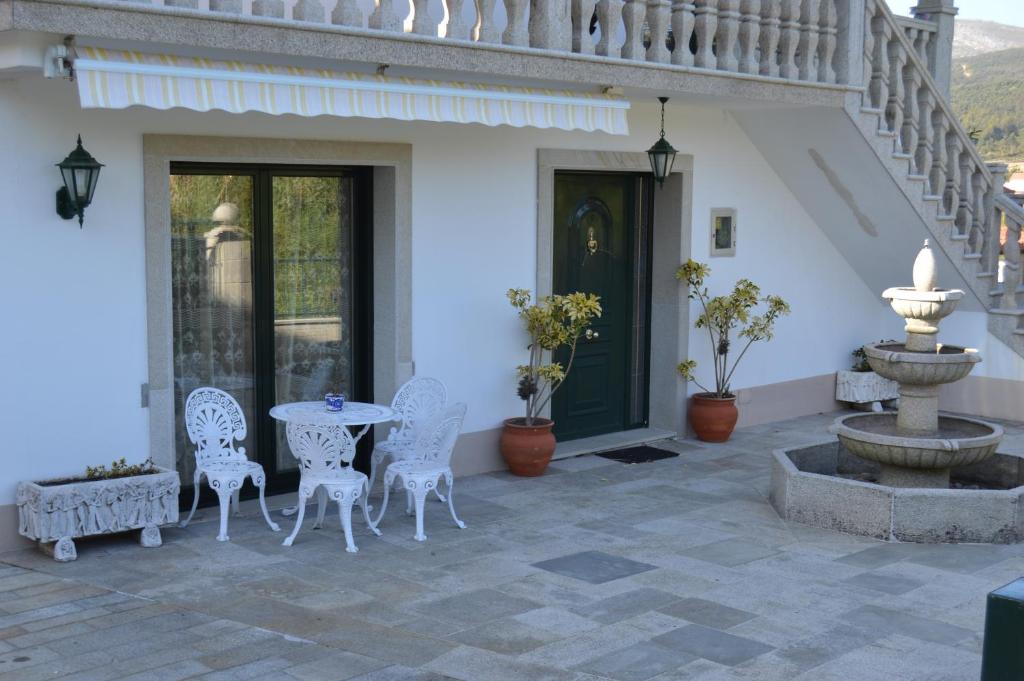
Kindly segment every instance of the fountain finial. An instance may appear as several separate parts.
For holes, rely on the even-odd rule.
[[[929,245],[929,241],[926,239],[920,252],[915,260],[913,267],[913,281],[916,290],[920,292],[930,292],[938,288],[937,275],[937,264],[933,253]]]

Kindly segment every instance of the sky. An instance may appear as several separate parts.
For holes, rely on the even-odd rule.
[[[959,9],[959,18],[988,20],[1006,24],[1024,26],[1024,0],[957,0],[956,4]],[[888,3],[895,13],[902,15],[910,15],[910,8],[918,3],[907,0],[888,0]]]

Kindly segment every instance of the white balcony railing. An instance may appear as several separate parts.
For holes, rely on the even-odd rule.
[[[850,0],[374,0],[218,0],[141,0],[142,5],[158,5],[214,13],[278,19],[395,33],[409,33],[438,39],[503,45],[753,75],[817,83],[845,82],[837,72],[837,54],[841,41],[836,5]]]

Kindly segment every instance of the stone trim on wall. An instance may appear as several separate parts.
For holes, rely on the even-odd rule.
[[[689,257],[692,226],[692,200],[693,156],[681,154],[676,157],[673,172],[662,187],[655,187],[653,213],[651,302],[649,426],[685,434],[686,384],[677,377],[675,366],[688,356],[689,306],[687,297],[675,278],[675,272],[682,261]],[[553,253],[554,174],[558,170],[616,172],[650,172],[650,162],[646,153],[549,149],[539,149],[538,156],[537,277],[536,290],[539,297],[552,291]]]
[[[258,163],[304,165],[373,166],[374,312],[374,395],[391,397],[399,385],[413,375],[411,311],[412,301],[412,246],[411,241],[412,145],[332,141],[162,135],[143,135],[143,151],[146,246],[146,287],[149,383],[150,451],[156,464],[175,470],[174,433],[173,347],[169,186],[170,162]]]

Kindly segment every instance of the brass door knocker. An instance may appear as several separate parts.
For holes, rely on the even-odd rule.
[[[596,238],[594,227],[590,227],[588,230],[586,246],[588,251],[590,255],[595,255],[599,248],[599,244]]]

